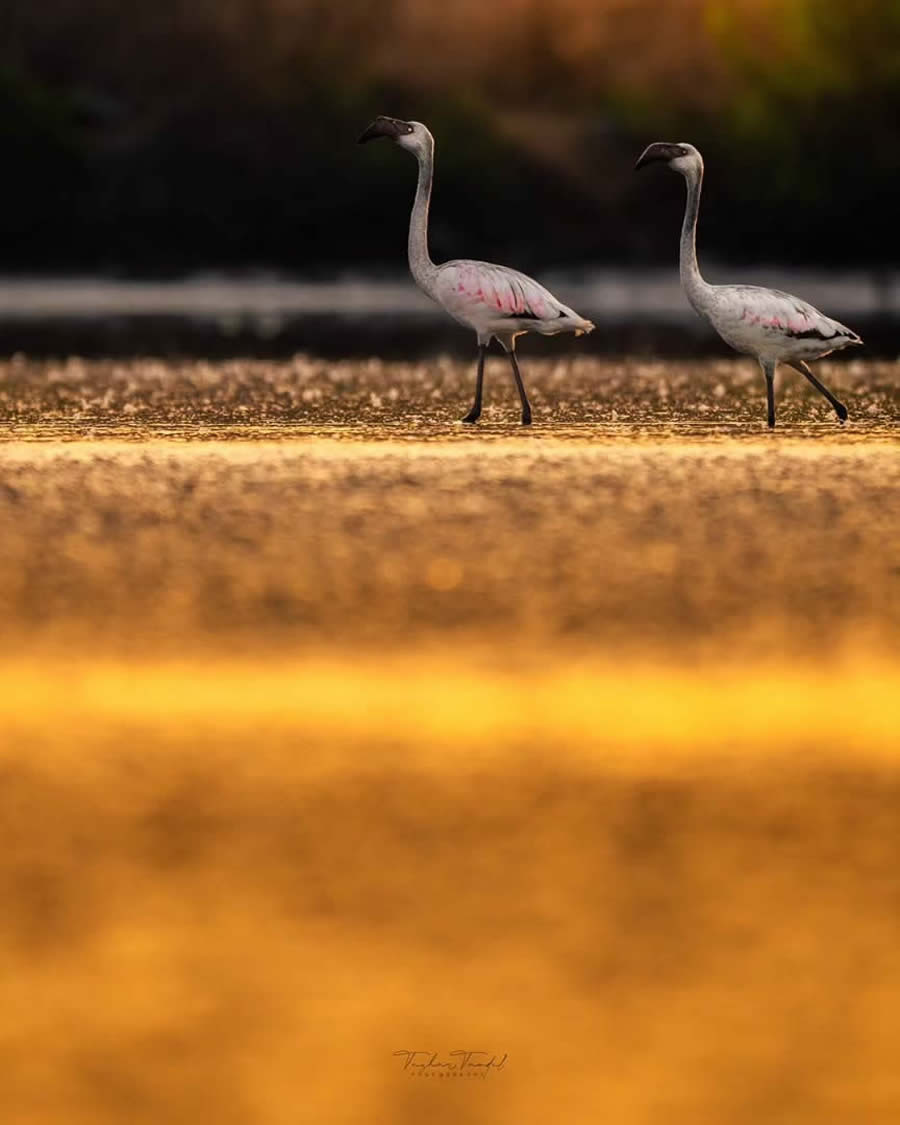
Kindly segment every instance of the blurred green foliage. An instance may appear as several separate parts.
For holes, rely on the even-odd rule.
[[[878,0],[826,3],[821,0],[784,0],[757,4],[752,20],[739,18],[740,10],[724,0],[709,0],[708,24],[731,79],[731,89],[714,124],[722,141],[716,147],[734,171],[739,203],[760,202],[762,212],[783,214],[791,210],[827,244],[831,222],[853,224],[856,254],[863,260],[895,260],[898,247],[892,213],[900,171],[900,4]]]
[[[661,7],[649,0],[508,0],[489,9],[463,0],[434,5],[313,0],[168,0],[127,10],[113,0],[8,0],[0,14],[0,130],[6,173],[0,182],[0,268],[168,271],[217,265],[280,266],[303,271],[357,265],[403,265],[404,229],[415,176],[409,157],[382,143],[359,151],[354,138],[379,111],[427,121],[438,139],[438,167],[433,216],[434,255],[501,255],[525,267],[586,261],[672,260],[681,195],[659,176],[632,177],[633,158],[650,139],[690,139],[704,151],[709,174],[701,237],[707,254],[733,259],[894,264],[899,250],[893,200],[900,173],[900,4],[893,0],[675,0]]]

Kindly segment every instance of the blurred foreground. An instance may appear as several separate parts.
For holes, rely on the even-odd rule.
[[[522,1123],[673,1122],[893,1123],[897,1118],[900,963],[896,675],[853,673],[694,678],[597,667],[508,679],[487,666],[467,674],[440,660],[388,661],[358,665],[183,663],[173,665],[5,667],[2,889],[4,994],[0,1112],[5,1122],[95,1125],[130,1122],[194,1123],[201,1114],[226,1123]],[[393,1051],[482,1051],[510,1058],[487,1078],[411,1076]]]
[[[897,366],[855,362],[817,367],[852,413],[843,429],[797,376],[782,380],[777,433],[765,433],[762,378],[748,361],[648,364],[565,358],[524,364],[538,425],[520,431],[510,376],[498,357],[489,362],[486,424],[473,431],[454,422],[469,405],[473,370],[466,364],[331,363],[299,357],[289,362],[0,364],[0,522],[2,826],[0,954],[7,1002],[0,1020],[0,1120],[31,1125],[181,1122],[490,1125],[499,1121],[691,1125],[706,1121],[893,1125],[900,1110],[900,835],[897,513],[900,485]],[[508,1056],[502,1068],[403,1070],[402,1050]]]

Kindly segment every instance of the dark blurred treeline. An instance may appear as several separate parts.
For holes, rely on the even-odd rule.
[[[489,7],[474,0],[341,0],[162,0],[130,7],[116,0],[5,0],[0,12],[0,269],[170,272],[207,267],[280,267],[306,273],[350,266],[401,265],[415,169],[410,158],[385,143],[358,149],[357,133],[379,111],[427,121],[439,141],[432,238],[435,256],[501,256],[523,266],[673,260],[682,201],[681,186],[660,172],[633,176],[633,159],[650,139],[693,140],[705,153],[708,173],[701,237],[706,256],[746,261],[892,266],[898,261],[896,198],[900,177],[900,2],[887,0],[503,0]]]

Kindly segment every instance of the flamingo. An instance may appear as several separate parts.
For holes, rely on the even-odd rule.
[[[764,374],[767,391],[768,427],[775,427],[774,378],[777,363],[784,362],[800,373],[829,401],[842,424],[848,417],[847,409],[811,371],[806,361],[817,359],[848,346],[862,344],[860,337],[844,325],[827,317],[807,302],[778,290],[746,285],[711,286],[701,277],[696,256],[696,232],[704,165],[700,152],[690,144],[655,143],[648,146],[636,162],[635,168],[639,169],[653,162],[664,161],[686,179],[687,198],[680,243],[680,273],[682,286],[693,309],[714,328],[726,343],[739,352],[756,358]]]
[[[573,332],[577,335],[590,332],[594,325],[560,302],[545,288],[528,276],[507,267],[474,260],[454,260],[435,265],[430,256],[428,245],[428,216],[433,177],[434,138],[426,126],[419,122],[378,116],[359,137],[360,145],[385,136],[413,154],[418,161],[418,182],[410,220],[408,240],[408,258],[412,276],[421,290],[445,309],[451,317],[477,332],[478,360],[474,403],[462,422],[475,424],[481,416],[485,355],[492,338],[498,341],[509,357],[522,409],[521,424],[531,425],[532,412],[515,354],[516,337],[531,331],[546,335]]]

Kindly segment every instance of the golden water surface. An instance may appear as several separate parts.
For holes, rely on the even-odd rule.
[[[0,1122],[33,1125],[139,1123],[467,1125],[895,1122],[900,1114],[900,477],[898,368],[889,364],[818,365],[852,413],[845,428],[791,376],[779,390],[779,430],[765,432],[762,378],[745,362],[658,364],[577,360],[523,362],[538,424],[520,430],[511,379],[498,358],[488,368],[489,409],[478,430],[457,425],[471,394],[472,370],[449,359],[426,364],[330,363],[300,357],[288,363],[12,362],[0,366],[0,777]]]

